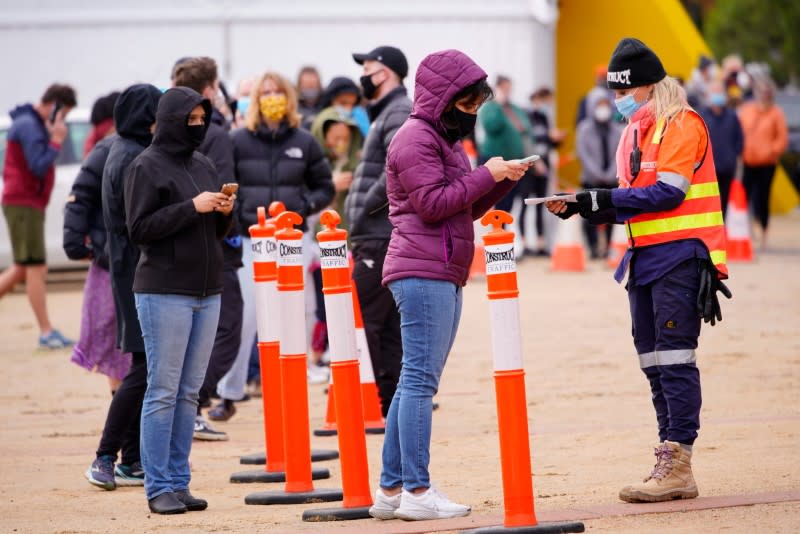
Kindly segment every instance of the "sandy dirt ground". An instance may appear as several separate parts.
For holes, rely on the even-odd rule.
[[[703,382],[702,431],[695,446],[694,471],[702,496],[693,503],[726,502],[739,495],[767,503],[692,511],[655,506],[646,515],[616,499],[619,488],[642,477],[652,468],[656,428],[648,390],[633,350],[626,294],[601,262],[590,262],[585,274],[551,273],[548,260],[526,259],[519,266],[524,351],[537,513],[543,518],[583,519],[588,532],[800,532],[800,327],[800,212],[774,219],[771,248],[752,263],[731,265],[733,300],[725,302],[722,326],[703,328],[698,360]],[[301,511],[326,505],[245,506],[246,494],[267,489],[282,489],[282,485],[235,485],[228,482],[230,474],[248,468],[238,464],[239,455],[262,451],[260,401],[242,402],[235,418],[218,425],[232,436],[229,442],[194,443],[192,491],[210,501],[208,511],[174,516],[149,514],[141,488],[122,488],[109,493],[90,486],[82,476],[93,457],[110,400],[106,379],[69,363],[69,351],[41,352],[33,349],[37,333],[25,296],[19,291],[0,300],[2,383],[0,396],[5,416],[0,432],[0,531],[26,533],[157,532],[416,532],[458,529],[502,516],[502,496],[485,282],[477,280],[467,285],[461,328],[443,378],[434,419],[431,468],[433,481],[454,500],[472,505],[472,516],[460,522],[381,522],[302,523]],[[48,300],[54,324],[74,337],[79,331],[81,291],[75,287],[53,292]],[[321,427],[326,401],[321,384],[309,387],[311,428]],[[379,473],[382,436],[367,436],[369,465],[373,489]],[[339,461],[325,462],[333,477],[315,484],[330,489],[341,485]],[[337,438],[311,437],[314,448],[337,448]]]

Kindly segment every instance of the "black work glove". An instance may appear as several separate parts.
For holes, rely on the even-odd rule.
[[[565,220],[580,212],[578,202],[566,202],[566,209],[561,213],[554,214],[563,220]],[[556,193],[556,196],[568,196],[568,193]]]
[[[722,281],[718,279],[716,271],[711,263],[705,259],[699,262],[699,289],[697,299],[697,311],[704,321],[714,326],[718,320],[720,323],[722,319],[720,304],[716,292],[720,292],[728,299],[732,298],[732,293]]]
[[[611,189],[588,189],[576,195],[578,211],[582,217],[587,218],[593,213],[608,209],[613,208]]]

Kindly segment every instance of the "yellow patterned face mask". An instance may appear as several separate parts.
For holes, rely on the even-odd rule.
[[[259,105],[262,116],[267,120],[272,121],[280,121],[286,116],[287,110],[287,96],[282,94],[273,95],[261,96],[259,100]]]

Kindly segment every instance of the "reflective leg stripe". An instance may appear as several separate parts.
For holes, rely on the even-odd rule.
[[[675,365],[692,363],[696,362],[696,353],[694,349],[679,349],[677,350],[670,350],[656,351],[640,354],[638,355],[641,369],[654,366]]]
[[[638,355],[640,363],[640,367],[643,369],[649,367],[657,365],[656,352],[649,352],[643,353]]]

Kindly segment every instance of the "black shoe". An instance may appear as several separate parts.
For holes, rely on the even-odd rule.
[[[200,511],[204,510],[208,507],[208,503],[206,500],[193,497],[187,489],[186,491],[176,491],[174,494],[178,501],[184,504],[188,511]]]
[[[187,510],[187,506],[176,497],[176,493],[171,492],[167,492],[159,495],[148,501],[149,509],[154,513],[167,515],[168,514],[176,514],[185,513]]]

